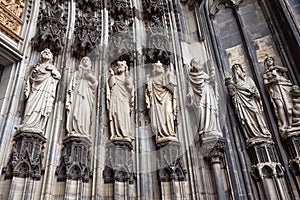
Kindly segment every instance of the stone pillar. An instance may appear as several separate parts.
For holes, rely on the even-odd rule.
[[[225,149],[226,139],[224,138],[211,138],[209,139],[202,139],[202,145],[201,145],[205,152],[209,152],[207,156],[206,157],[209,162],[210,165],[213,172],[214,177],[215,181],[215,185],[217,190],[218,199],[226,199],[226,196],[224,186],[224,182],[223,182],[221,169],[222,159],[224,155]]]

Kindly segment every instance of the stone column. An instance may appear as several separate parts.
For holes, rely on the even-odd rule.
[[[202,148],[204,148],[206,152],[209,152],[207,156],[206,157],[212,169],[214,177],[215,183],[215,184],[217,191],[218,199],[226,199],[226,196],[224,187],[224,183],[222,177],[221,167],[222,161],[224,155],[226,139],[224,138],[216,138],[214,139],[202,140]]]

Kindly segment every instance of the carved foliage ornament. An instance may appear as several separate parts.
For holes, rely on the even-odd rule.
[[[23,5],[22,1],[14,3],[14,2],[1,1],[0,4],[0,30],[15,41],[19,41],[21,39],[19,35],[20,30],[23,23],[21,19],[20,20],[21,13],[23,10],[24,5]]]

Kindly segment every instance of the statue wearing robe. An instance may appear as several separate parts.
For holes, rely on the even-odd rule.
[[[174,75],[169,72],[165,73],[162,63],[158,62],[154,64],[153,75],[148,81],[146,92],[146,101],[147,107],[150,111],[150,115],[152,130],[156,137],[156,143],[165,142],[163,141],[173,140],[177,141],[174,124],[175,119],[176,115],[176,102],[174,96],[174,88],[176,85],[176,80]]]
[[[54,102],[58,81],[60,80],[61,76],[59,72],[56,68],[52,63],[53,59],[53,55],[49,49],[44,49],[41,53],[40,59],[38,63],[33,67],[30,75],[27,81],[25,88],[25,95],[27,99],[24,115],[23,122],[18,128],[21,132],[43,133],[45,127],[50,113],[51,113]]]
[[[89,136],[90,134],[91,115],[93,111],[95,99],[95,93],[98,83],[98,82],[94,74],[91,70],[91,61],[89,57],[83,57],[81,60],[77,71],[75,71],[72,77],[68,90],[66,101],[67,118],[66,127],[67,131],[69,135],[76,134],[82,135]]]
[[[211,136],[222,136],[218,116],[218,103],[215,88],[215,76],[213,70],[209,76],[204,70],[203,67],[200,63],[200,59],[194,58],[191,62],[191,68],[189,72],[189,93],[187,96],[189,101],[189,104],[193,106],[196,118],[198,125],[198,132],[202,137]]]
[[[235,107],[235,111],[242,126],[243,131],[248,144],[250,144],[255,140],[259,141],[261,139],[267,138],[271,138],[271,135],[267,127],[263,111],[261,99],[256,86],[253,80],[248,76],[247,77],[244,70],[239,63],[232,66],[233,80],[227,78],[226,83],[229,93],[232,97],[233,103]]]
[[[284,72],[287,72],[287,68],[280,66],[276,66],[272,57],[267,57],[264,62],[265,67],[265,71],[263,76],[264,78],[264,82],[267,87],[275,112],[276,116],[278,120],[278,124],[280,132],[283,133],[290,129],[292,125],[292,112],[293,106],[292,99],[290,93],[291,88],[293,84],[287,79],[283,75]]]
[[[107,98],[109,115],[111,139],[113,141],[119,140],[123,140],[131,142],[134,138],[131,135],[131,119],[130,115],[132,108],[133,110],[134,99],[133,95],[134,89],[131,79],[128,74],[128,66],[126,65],[126,61],[117,61],[116,74],[112,70],[108,82]]]

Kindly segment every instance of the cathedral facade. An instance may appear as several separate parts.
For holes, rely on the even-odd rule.
[[[300,23],[300,1],[296,0],[68,0],[0,0],[0,199],[20,200],[35,199],[55,200],[62,199],[263,199],[300,199]]]

